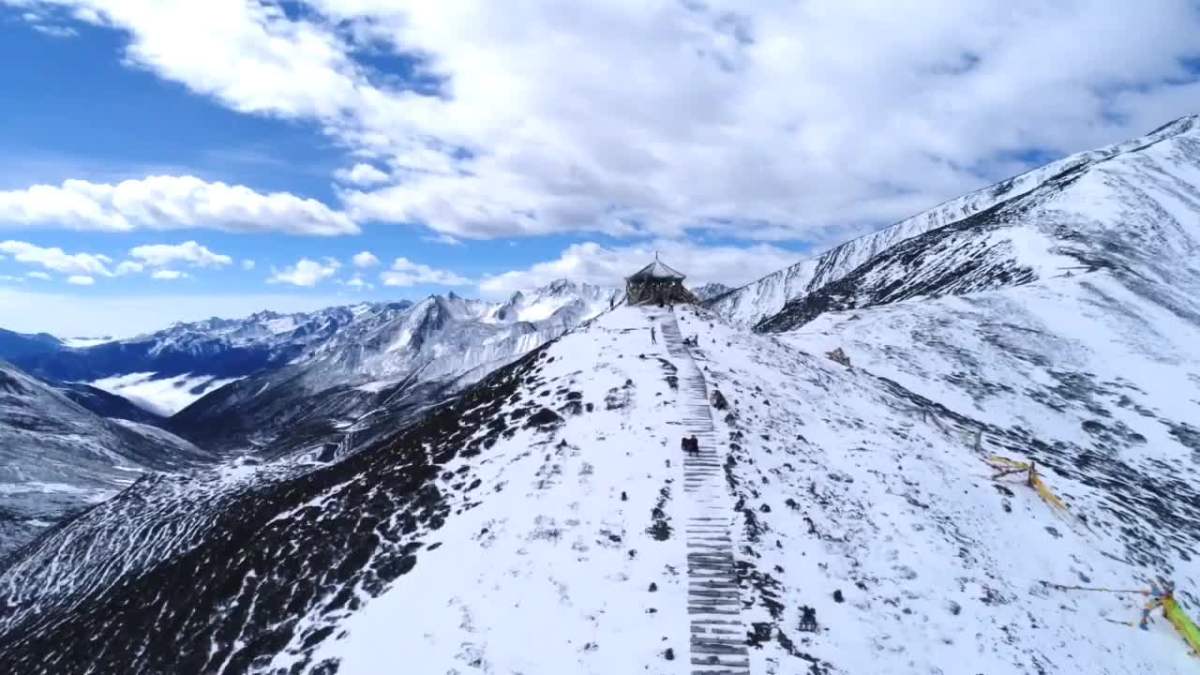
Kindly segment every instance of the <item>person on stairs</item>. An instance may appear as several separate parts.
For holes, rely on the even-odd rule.
[[[694,435],[690,437],[683,437],[681,440],[681,448],[685,454],[690,454],[694,456],[698,456],[699,452],[698,439]]]

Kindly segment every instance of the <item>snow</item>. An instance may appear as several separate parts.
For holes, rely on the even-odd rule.
[[[977,371],[989,377],[1009,378],[1005,355],[975,331],[998,314],[1021,324],[1024,316],[980,310],[977,321],[960,313],[947,322],[945,307],[905,304],[849,316],[827,317],[780,341],[741,334],[700,316],[682,321],[698,329],[712,384],[730,397],[738,420],[728,431],[744,430],[735,455],[740,493],[764,533],[750,565],[764,572],[778,568],[776,596],[785,606],[780,627],[795,626],[797,606],[812,606],[825,630],[805,638],[800,649],[850,673],[876,672],[884,660],[903,672],[956,672],[962,662],[981,672],[1191,672],[1195,665],[1176,636],[1160,620],[1149,634],[1105,621],[1136,619],[1138,597],[1047,591],[1040,582],[1143,588],[1156,568],[1117,561],[1136,559],[1121,528],[1133,528],[1150,537],[1163,524],[1129,517],[1110,521],[1106,493],[1051,470],[1046,479],[1076,515],[1089,515],[1090,526],[1055,515],[1032,491],[1014,483],[1011,498],[997,492],[962,420],[899,398],[876,378],[885,376],[999,429],[1034,424],[1033,437],[1081,442],[1078,412],[1059,413],[1014,391],[982,406],[969,406],[953,386],[955,368],[930,372],[929,367],[956,353],[913,341],[921,319],[938,319],[939,338],[977,359],[997,359]],[[1198,478],[1184,447],[1164,440],[1137,472],[1157,473],[1155,462],[1167,462]],[[1165,552],[1178,582],[1194,589],[1200,581],[1200,565],[1187,558],[1186,548]],[[785,657],[762,651],[754,673],[787,673]],[[847,369],[820,355],[835,345],[846,348],[855,367]],[[1021,455],[988,433],[983,451]],[[770,621],[770,613],[756,602],[750,621]],[[831,599],[834,589],[845,594],[844,604]],[[1163,382],[1164,395],[1180,382]],[[1104,333],[1093,330],[1094,342],[1104,342]],[[1042,351],[1042,344],[1027,343],[1024,348]],[[1152,390],[1143,400],[1162,401]],[[1071,352],[1086,359],[1088,349]]]
[[[1032,296],[1027,316],[1012,311],[1011,292],[914,303],[822,318],[808,329],[776,338],[746,333],[685,308],[678,310],[682,333],[700,337],[696,355],[710,386],[730,397],[732,417],[719,423],[719,432],[734,441],[721,451],[744,528],[737,536],[746,624],[766,626],[768,641],[751,651],[751,672],[780,675],[807,671],[812,662],[845,673],[875,673],[887,662],[895,672],[956,672],[963,662],[981,672],[1191,673],[1195,662],[1162,620],[1145,633],[1112,623],[1138,617],[1137,598],[1048,590],[1041,582],[1142,587],[1154,569],[1138,563],[1122,530],[1162,527],[1136,517],[1110,521],[1104,491],[1049,469],[1045,479],[1068,503],[1072,516],[1060,517],[1017,481],[1000,493],[972,445],[974,418],[991,431],[1036,424],[1036,436],[1084,443],[1076,413],[1055,414],[1043,404],[1020,396],[977,406],[967,391],[940,384],[955,373],[950,364],[937,375],[926,370],[954,353],[901,351],[921,320],[955,316],[944,337],[988,360],[987,377],[1036,380],[977,329],[999,315],[1020,323],[1055,320],[1037,330],[1084,333],[1088,343],[1041,341],[1024,347],[1067,358],[1059,367],[1095,367],[1134,348],[1112,340],[1092,322],[1112,319],[1106,313],[1080,319],[1051,309],[1086,300],[1080,278],[1020,288]],[[571,417],[549,438],[525,429],[475,458],[453,460],[443,472],[470,469],[481,485],[455,505],[455,513],[427,542],[416,567],[339,624],[338,638],[322,642],[313,660],[339,659],[339,673],[359,675],[394,672],[399,663],[415,672],[508,672],[535,673],[689,672],[686,558],[680,526],[693,506],[682,493],[678,441],[688,406],[666,382],[664,363],[680,364],[664,349],[662,323],[651,323],[652,311],[621,307],[551,345],[538,381],[525,392],[536,401],[574,391],[595,410]],[[1140,472],[1187,456],[1160,431]],[[671,490],[662,512],[675,531],[665,542],[646,534],[658,492]],[[879,378],[890,377],[968,417],[928,410]],[[1179,582],[1194,589],[1200,569],[1178,551],[1158,551],[1169,559]],[[801,606],[814,608],[821,628],[816,634],[796,631]],[[820,354],[842,344],[857,362],[848,370]],[[1018,454],[994,444],[1006,441],[988,431],[985,450]],[[1194,350],[1189,333],[1165,351]],[[272,666],[293,664],[296,652],[284,650]],[[1179,376],[1160,385],[1165,396],[1187,378]],[[1167,403],[1152,389],[1137,399]],[[1187,402],[1177,402],[1172,413],[1190,410]]]
[[[462,463],[472,464],[486,492],[487,509],[467,510],[436,533],[437,549],[427,550],[419,567],[345,623],[349,638],[329,642],[318,658],[343,658],[339,673],[391,673],[400,662],[413,672],[445,672],[454,667],[492,672],[555,673],[642,672],[646,663],[662,664],[656,672],[683,672],[688,649],[682,538],[655,541],[645,530],[661,489],[681,490],[678,420],[667,414],[677,397],[665,381],[659,358],[667,358],[662,346],[649,343],[649,324],[639,310],[623,309],[560,341],[555,352],[572,354],[546,366],[547,381],[579,392],[596,411],[573,419],[569,432],[549,439],[529,430],[500,443],[483,458],[457,460],[444,470],[454,473]],[[633,399],[617,409],[606,410],[606,396],[631,390]],[[665,507],[676,524],[682,517],[676,495]],[[675,662],[665,661],[661,654],[671,646],[678,655]],[[275,665],[288,663],[284,654]]]
[[[376,381],[368,382],[355,387],[356,390],[374,394],[379,392],[391,386],[397,385],[398,380],[378,380]]]
[[[523,306],[519,311],[517,315],[517,321],[534,322],[545,320],[551,316],[566,303],[566,300],[559,298],[552,298],[543,300],[534,304]]]
[[[173,376],[161,376],[153,372],[137,372],[100,379],[87,383],[112,394],[121,396],[147,410],[165,416],[173,415],[208,393],[243,378],[220,378],[204,375],[185,374]]]
[[[268,321],[265,325],[266,329],[271,333],[277,335],[283,334],[294,330],[297,326],[297,321],[295,317],[291,316],[286,316]]]

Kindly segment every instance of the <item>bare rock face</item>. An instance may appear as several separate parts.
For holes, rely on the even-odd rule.
[[[851,363],[850,359],[840,346],[826,353],[827,358],[846,367],[850,367]]]

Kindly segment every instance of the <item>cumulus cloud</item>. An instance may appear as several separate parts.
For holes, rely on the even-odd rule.
[[[277,232],[306,235],[336,235],[357,233],[360,229],[346,214],[333,210],[318,201],[280,192],[263,194],[244,186],[205,181],[192,176],[153,176],[111,184],[71,179],[59,185],[36,185],[25,189],[0,191],[0,226],[44,227],[121,232],[137,230],[162,230],[207,228],[238,232]]]
[[[256,264],[255,260],[251,259],[243,259],[241,262],[241,268],[246,271],[254,270]]]
[[[668,264],[689,276],[686,283],[693,286],[711,282],[717,282],[736,287],[749,282],[765,273],[788,266],[801,258],[799,254],[768,244],[760,244],[748,247],[720,246],[701,246],[682,241],[661,240],[641,245],[621,247],[606,247],[592,241],[569,246],[555,259],[539,262],[527,268],[486,277],[479,282],[480,293],[495,297],[508,295],[516,291],[537,287],[562,278],[603,286],[618,287],[623,285],[625,277],[653,260],[656,253]]]
[[[155,271],[149,276],[156,280],[160,280],[171,281],[186,278],[190,275],[181,271],[169,269],[160,269]]]
[[[69,284],[81,286],[92,286],[95,282],[93,277],[85,275],[70,275],[66,280]]]
[[[11,255],[14,260],[21,263],[40,266],[45,269],[67,275],[77,275],[81,278],[89,278],[88,285],[95,281],[90,277],[97,276],[109,277],[113,275],[109,267],[113,260],[105,255],[82,253],[71,254],[58,247],[43,247],[21,241],[8,240],[0,242],[0,252]]]
[[[118,276],[124,276],[132,274],[139,274],[145,270],[145,265],[139,262],[127,260],[118,264],[115,270],[115,274]]]
[[[677,237],[696,228],[752,239],[814,239],[894,220],[1025,167],[1030,154],[1070,152],[1129,137],[1196,109],[1196,75],[1184,65],[1200,55],[1200,16],[1190,0],[1161,0],[1151,12],[1136,3],[1085,0],[1015,6],[1002,0],[903,2],[782,3],[769,0],[585,4],[565,11],[559,2],[402,2],[395,0],[309,0],[290,14],[275,3],[99,0],[16,0],[21,7],[63,7],[127,35],[126,61],[242,112],[313,121],[390,182],[346,188],[341,194],[349,217],[315,204],[303,217],[199,218],[232,230],[353,231],[353,221],[417,222],[460,239],[571,232]],[[0,222],[58,222],[119,230],[175,222],[140,201],[134,218],[79,190],[54,190],[33,206],[14,208],[0,192]],[[410,68],[428,87],[379,73],[353,56],[365,47],[416,58]]]
[[[272,269],[272,274],[268,279],[268,283],[286,284],[303,287],[312,287],[324,280],[334,276],[341,267],[339,262],[330,258],[318,261],[302,257],[296,264],[284,268],[280,270]]]
[[[50,275],[44,272],[38,271],[32,271],[26,273],[26,277],[34,279],[46,281],[51,279]]]
[[[424,264],[414,262],[402,257],[395,259],[389,269],[380,273],[380,280],[385,286],[398,287],[407,287],[422,284],[449,286],[458,286],[469,285],[472,281],[451,271],[436,269]]]
[[[360,186],[369,186],[389,182],[390,176],[371,164],[359,163],[348,169],[338,169],[334,175],[339,182]]]
[[[370,290],[374,288],[373,284],[369,283],[358,274],[356,274],[351,278],[343,283],[345,285],[356,290]]]
[[[362,269],[366,269],[372,267],[377,266],[380,262],[379,258],[369,251],[362,251],[352,257],[352,261],[355,267]]]
[[[129,252],[130,257],[136,259],[147,266],[156,267],[163,267],[175,264],[185,264],[189,266],[205,268],[210,267],[222,267],[232,264],[233,260],[230,256],[216,253],[195,241],[188,241],[180,244],[163,244],[143,245],[132,248]]]

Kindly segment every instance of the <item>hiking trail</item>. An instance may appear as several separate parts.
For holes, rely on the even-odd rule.
[[[745,626],[742,619],[733,535],[735,515],[731,496],[724,480],[722,460],[711,412],[707,382],[683,340],[674,311],[647,309],[676,367],[684,417],[682,426],[684,435],[697,437],[699,447],[698,453],[685,453],[683,460],[684,486],[687,507],[686,536],[691,665],[693,675],[750,675]]]

